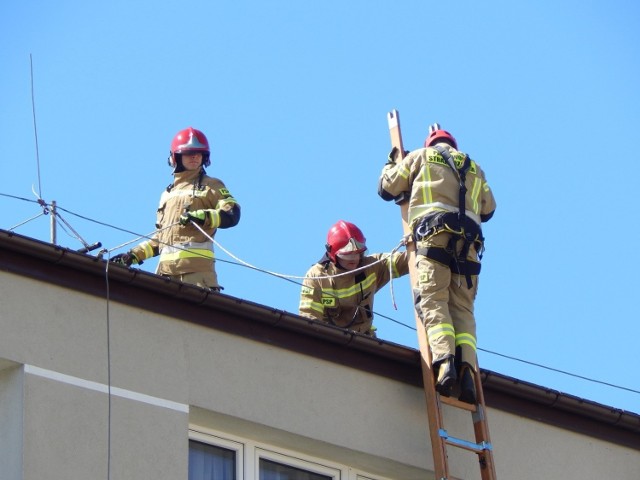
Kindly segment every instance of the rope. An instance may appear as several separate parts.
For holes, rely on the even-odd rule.
[[[477,350],[483,352],[551,371],[581,379],[587,381],[604,385],[609,387],[627,391],[636,394],[640,394],[640,391],[587,377],[514,357],[492,351],[478,347]],[[123,232],[135,235],[137,238],[107,250],[102,250],[110,253],[113,251],[140,240],[144,238],[152,241],[152,235],[165,229],[176,225],[177,223],[152,232],[146,235],[141,235],[137,233],[87,217],[61,207],[56,205],[57,210],[61,210],[79,218]],[[238,265],[244,266],[291,282],[298,285],[303,285],[290,279],[292,278],[303,279],[308,277],[289,276],[275,272],[271,272],[254,266],[241,260],[226,249],[215,240],[214,244],[232,258],[238,261]],[[383,318],[403,327],[416,331],[416,327],[402,322],[380,313],[372,312],[379,318]],[[0,196],[42,205],[40,201],[36,201],[26,198],[8,194],[0,193]],[[13,229],[33,219],[43,215],[45,213],[41,213],[36,216],[12,228]],[[395,252],[399,247],[405,244],[405,237],[400,243],[391,253]],[[235,263],[219,259],[215,260],[228,263]],[[110,262],[107,261],[107,271]],[[319,278],[330,278],[328,277],[316,277]],[[351,271],[346,274],[355,272]],[[212,238],[207,235],[210,240]]]
[[[391,300],[394,310],[397,310],[397,306],[395,300],[395,296],[393,282],[394,279],[393,274],[393,262],[389,262],[389,276],[390,280],[389,280]],[[405,235],[402,239],[399,245],[391,252],[392,254],[402,245],[406,246],[407,242],[409,241],[410,235]]]
[[[191,221],[191,222],[204,236],[210,240],[219,248],[236,261],[250,268],[278,277],[288,279],[298,279],[302,280],[307,278],[324,279],[334,278],[353,274],[368,268],[384,261],[392,255],[399,248],[405,243],[403,239],[390,253],[386,253],[378,260],[368,265],[352,270],[346,272],[333,275],[313,277],[289,275],[262,269],[248,263],[234,255],[210,236],[195,222]]]
[[[111,252],[119,249],[130,244],[138,242],[143,239],[146,239],[152,241],[155,239],[156,234],[172,227],[178,224],[178,222],[167,226],[160,229],[157,229],[150,233],[145,235],[135,234],[139,236],[134,239],[107,250],[105,249],[106,252]],[[176,245],[175,248],[183,250],[188,250],[182,248]],[[157,242],[161,244],[168,245],[162,242]]]

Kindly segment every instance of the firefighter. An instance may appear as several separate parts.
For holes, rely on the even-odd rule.
[[[214,266],[213,242],[193,224],[198,225],[209,237],[213,238],[217,230],[236,226],[240,219],[240,207],[222,181],[208,176],[204,167],[210,166],[210,149],[208,140],[202,131],[190,127],[178,132],[172,140],[168,162],[173,169],[174,182],[162,193],[157,211],[156,232],[150,240],[141,243],[126,253],[115,256],[112,261],[128,266],[142,263],[146,259],[160,255],[157,273],[176,280],[217,291],[222,289],[218,281]]]
[[[372,325],[374,294],[392,279],[408,273],[407,252],[398,252],[390,254],[376,254],[366,255],[366,240],[360,229],[352,223],[340,220],[330,228],[327,236],[326,253],[307,273],[303,282],[299,308],[300,315],[325,322],[375,337],[376,328]]]
[[[459,400],[473,404],[477,402],[473,375],[477,373],[476,330],[474,303],[477,292],[481,258],[484,247],[481,225],[493,216],[497,204],[480,166],[459,150],[455,138],[436,123],[431,127],[423,148],[410,152],[400,161],[396,162],[397,149],[393,149],[380,177],[378,192],[383,199],[389,201],[403,196],[409,200],[408,220],[416,245],[417,285],[413,286],[416,311],[425,327],[431,351],[437,391],[444,396],[450,396],[455,385],[459,385]]]

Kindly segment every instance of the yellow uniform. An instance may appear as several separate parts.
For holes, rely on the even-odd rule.
[[[385,165],[380,178],[379,193],[385,200],[390,200],[405,192],[409,193],[409,223],[416,239],[418,282],[414,287],[415,304],[418,314],[426,328],[434,363],[458,352],[455,359],[476,368],[476,327],[474,313],[474,302],[477,291],[480,267],[479,258],[483,246],[480,224],[490,219],[496,208],[495,200],[480,166],[473,161],[466,163],[465,193],[464,194],[465,214],[461,220],[458,214],[460,202],[460,170],[465,163],[466,155],[445,143],[438,143],[432,147],[422,148],[409,153],[401,162]],[[454,162],[456,170],[446,160],[447,155]],[[470,240],[465,246],[465,233]]]
[[[329,323],[369,335],[375,335],[372,329],[374,294],[392,279],[408,273],[407,252],[398,252],[393,254],[374,254],[362,257],[359,267],[367,267],[359,271],[351,272],[338,267],[326,257],[308,271],[302,287],[299,310],[300,315]]]
[[[214,266],[213,244],[202,232],[189,222],[184,226],[179,224],[179,218],[187,209],[191,211],[206,210],[204,223],[201,227],[212,239],[218,228],[226,228],[236,225],[239,219],[239,206],[221,180],[207,176],[203,169],[190,171],[185,170],[174,174],[174,183],[162,193],[157,212],[156,227],[158,231],[151,240],[142,243],[130,251],[140,260],[160,255],[157,273],[179,280],[211,288],[219,288]]]

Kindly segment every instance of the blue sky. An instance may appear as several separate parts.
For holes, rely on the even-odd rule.
[[[630,0],[594,1],[482,2],[376,1],[366,0],[310,2],[281,1],[41,1],[27,0],[0,5],[1,114],[0,143],[4,148],[0,185],[1,229],[15,228],[15,232],[49,242],[49,217],[41,216],[33,190],[47,202],[56,201],[63,217],[87,243],[101,242],[109,250],[137,238],[124,230],[146,235],[153,231],[159,194],[172,180],[166,159],[173,134],[189,125],[205,131],[213,148],[210,175],[221,178],[243,207],[241,224],[217,235],[218,247],[218,273],[227,294],[290,312],[298,312],[299,285],[240,265],[233,256],[262,270],[300,277],[322,254],[328,228],[340,218],[358,224],[367,237],[370,252],[390,251],[402,238],[399,207],[376,196],[377,180],[390,148],[386,113],[398,108],[406,149],[421,147],[430,123],[439,122],[457,138],[460,148],[482,165],[499,204],[495,216],[485,227],[486,247],[477,306],[480,367],[614,407],[640,413],[640,374],[636,364],[640,324],[636,301],[638,275],[633,243],[640,232],[633,172],[638,164],[640,33],[640,6]],[[389,286],[377,294],[375,308],[380,338],[418,348],[408,277],[393,282],[394,308]],[[83,244],[58,228],[58,244],[77,250]],[[32,104],[30,55],[32,59],[38,150],[36,146]],[[551,368],[629,389],[617,388],[555,372]],[[153,272],[155,261],[147,261],[142,268]]]

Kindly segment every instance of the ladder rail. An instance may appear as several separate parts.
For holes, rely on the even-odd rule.
[[[474,376],[476,388],[478,411],[472,415],[474,426],[474,430],[476,441],[482,441],[492,446],[489,430],[482,384],[480,371],[478,365],[478,371]],[[480,464],[482,480],[495,480],[496,476],[495,465],[493,455],[493,448],[478,453],[478,459]]]

